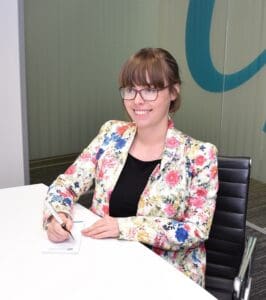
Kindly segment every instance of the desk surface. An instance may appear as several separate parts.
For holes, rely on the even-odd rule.
[[[0,249],[0,299],[10,300],[25,299],[55,299],[74,300],[90,299],[94,300],[111,299],[161,299],[215,299],[211,295],[143,245],[137,242],[119,241],[115,239],[95,240],[83,237],[80,252],[76,254],[46,254],[42,253],[43,232],[42,227],[42,214],[43,202],[47,189],[44,184],[33,185],[0,190],[0,218],[1,222],[0,231],[1,244]],[[88,222],[94,222],[98,217],[94,215],[88,210],[79,205],[75,205],[75,214],[78,218]]]

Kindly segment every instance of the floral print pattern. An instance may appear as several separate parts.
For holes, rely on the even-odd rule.
[[[206,258],[204,243],[208,236],[215,208],[215,202],[218,185],[216,148],[212,144],[200,142],[186,135],[174,128],[173,122],[169,119],[168,129],[163,153],[161,161],[154,169],[142,194],[139,199],[137,215],[125,218],[117,218],[120,232],[119,239],[139,241],[152,246],[152,250],[199,284],[204,286],[204,277]],[[109,121],[104,124],[96,137],[64,174],[60,175],[49,188],[47,198],[57,210],[70,214],[73,203],[83,193],[88,190],[95,179],[95,188],[91,210],[100,216],[109,215],[109,199],[126,161],[128,153],[136,132],[136,127],[134,123],[119,121]],[[44,222],[47,222],[49,215],[48,211],[44,211]]]

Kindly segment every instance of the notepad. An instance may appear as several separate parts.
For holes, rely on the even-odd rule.
[[[45,253],[59,253],[76,254],[79,252],[82,238],[81,231],[84,227],[84,223],[80,221],[74,221],[71,231],[74,237],[74,240],[71,238],[63,242],[57,243],[51,242],[47,237],[46,232],[43,238],[42,252]]]

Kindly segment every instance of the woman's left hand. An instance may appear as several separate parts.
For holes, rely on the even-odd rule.
[[[119,235],[119,228],[117,220],[115,218],[108,216],[104,216],[103,218],[95,222],[94,224],[87,228],[82,230],[82,234],[89,237],[97,239],[108,238],[117,238]]]

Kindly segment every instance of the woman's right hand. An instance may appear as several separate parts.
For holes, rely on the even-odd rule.
[[[47,234],[48,238],[50,241],[58,243],[58,242],[62,242],[69,239],[69,233],[61,227],[61,225],[56,221],[54,217],[51,217],[51,219],[47,226]],[[63,222],[65,223],[68,230],[71,230],[73,223],[71,219],[67,217],[64,213],[59,213],[59,215]]]

